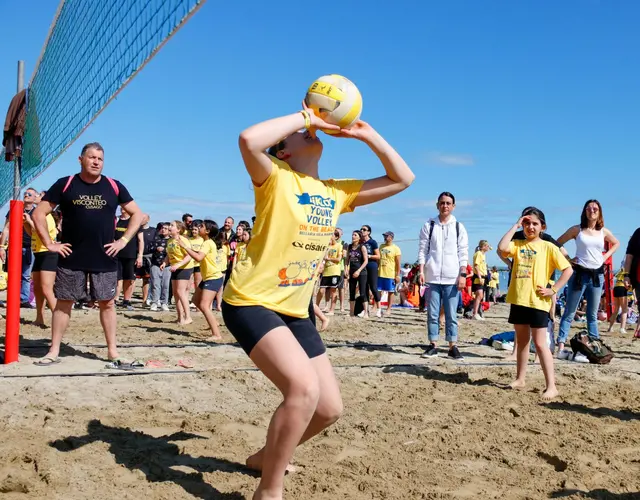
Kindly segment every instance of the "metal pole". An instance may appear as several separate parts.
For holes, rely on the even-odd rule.
[[[16,159],[14,169],[14,184],[13,199],[18,200],[20,196],[20,181],[21,159],[21,153],[20,155],[16,155]],[[24,88],[24,61],[18,61],[17,84],[17,93],[21,92]]]

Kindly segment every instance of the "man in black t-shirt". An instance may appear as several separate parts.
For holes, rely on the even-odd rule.
[[[58,266],[54,289],[57,300],[52,322],[52,344],[47,355],[35,363],[43,366],[57,363],[62,338],[68,324],[73,304],[87,295],[88,280],[90,300],[98,302],[100,310],[100,318],[106,338],[109,360],[119,366],[116,342],[117,319],[114,303],[117,285],[117,256],[130,240],[137,241],[135,237],[143,217],[139,208],[124,185],[119,182],[102,175],[104,156],[104,150],[99,143],[91,143],[84,146],[79,160],[81,173],[59,179],[47,192],[40,204],[33,214],[33,220],[38,234],[48,250],[59,254]],[[47,230],[46,216],[58,206],[63,214],[60,243],[52,242]],[[131,215],[127,229],[118,241],[114,241],[114,226],[116,210],[119,205]]]

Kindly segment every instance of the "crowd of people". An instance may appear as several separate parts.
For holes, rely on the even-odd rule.
[[[25,190],[21,306],[36,309],[35,324],[45,328],[45,307],[52,309],[50,350],[35,363],[44,367],[59,363],[60,346],[74,308],[98,308],[111,367],[125,365],[117,350],[117,307],[131,311],[135,280],[142,280],[142,303],[152,311],[169,311],[173,300],[178,324],[189,325],[194,307],[204,315],[213,339],[221,338],[216,311],[221,312],[223,323],[258,368],[278,387],[284,399],[272,417],[265,447],[247,459],[248,466],[263,471],[254,499],[281,498],[284,476],[295,448],[336,421],[342,410],[340,391],[316,324],[316,316],[325,328],[329,317],[340,311],[357,317],[390,316],[396,293],[401,307],[419,295],[418,310],[427,310],[427,344],[423,357],[436,355],[442,329],[449,357],[459,360],[458,315],[463,312],[471,319],[482,322],[488,302],[498,301],[499,271],[486,265],[490,244],[482,239],[470,255],[467,229],[454,215],[455,195],[443,191],[437,200],[438,215],[426,221],[419,233],[417,265],[404,264],[393,231],[384,231],[379,245],[369,224],[352,231],[348,242],[337,221],[340,214],[400,193],[413,182],[415,176],[399,154],[371,126],[359,120],[350,130],[340,130],[307,110],[254,125],[240,134],[240,150],[255,191],[255,215],[250,222],[227,217],[221,227],[211,219],[198,219],[187,213],[179,220],[160,222],[153,227],[124,184],[103,174],[104,150],[98,142],[85,145],[79,157],[80,173],[58,179],[47,191]],[[506,302],[511,304],[509,319],[516,331],[514,353],[518,364],[513,389],[524,388],[530,340],[534,342],[545,377],[544,400],[557,397],[552,350],[548,346],[547,327],[555,315],[557,293],[564,288],[565,306],[560,321],[558,347],[561,352],[583,297],[586,302],[585,316],[589,335],[598,339],[597,313],[604,282],[604,264],[621,245],[604,224],[601,204],[589,199],[581,212],[580,224],[571,227],[556,241],[546,233],[546,215],[536,207],[526,207],[496,248],[511,273]],[[385,174],[368,180],[319,180],[318,165],[323,146],[316,134],[317,129],[333,130],[335,137],[362,141],[379,158]],[[621,312],[621,328],[625,330],[629,290],[640,287],[640,228],[629,241],[623,266],[616,276],[615,305]],[[8,218],[0,240],[0,259],[6,262],[8,228]],[[576,240],[576,257],[569,259],[564,244]]]

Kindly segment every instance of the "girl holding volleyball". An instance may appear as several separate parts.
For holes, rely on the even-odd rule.
[[[226,326],[258,368],[281,391],[283,398],[270,423],[265,446],[246,461],[248,466],[262,471],[260,483],[252,499],[282,499],[285,473],[296,447],[316,435],[339,418],[343,407],[340,390],[322,340],[309,316],[310,302],[317,276],[316,272],[341,213],[390,197],[406,189],[414,181],[414,175],[400,155],[367,123],[358,120],[350,129],[341,129],[316,116],[305,104],[302,111],[266,121],[250,127],[240,134],[239,144],[244,163],[254,185],[256,222],[244,261],[238,261],[223,294],[222,312]],[[380,177],[368,180],[320,180],[318,164],[324,147],[316,134],[317,129],[331,130],[337,137],[358,139],[363,142],[378,156],[386,172]]]
[[[529,347],[532,336],[545,378],[546,388],[542,395],[543,399],[548,400],[555,398],[558,394],[555,382],[553,359],[548,340],[547,328],[552,297],[567,283],[573,272],[569,263],[557,246],[540,238],[540,234],[547,228],[544,213],[535,207],[529,207],[523,213],[520,219],[503,237],[498,246],[498,251],[503,258],[513,259],[511,278],[506,300],[511,306],[508,322],[513,324],[516,334],[517,366],[517,376],[511,387],[515,389],[525,388],[525,374],[529,357]],[[562,274],[553,287],[548,285],[549,277],[556,269],[561,270]],[[511,240],[520,227],[524,228],[525,240]]]

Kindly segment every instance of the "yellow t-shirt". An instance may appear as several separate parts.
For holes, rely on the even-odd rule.
[[[474,273],[477,266],[482,277],[487,275],[487,267],[486,258],[484,252],[480,251],[476,251],[474,254],[473,259]],[[474,284],[483,284],[480,278],[474,278]]]
[[[239,242],[236,247],[235,254],[236,263],[242,260],[246,260],[246,251],[247,243],[243,242]]]
[[[203,281],[218,279],[222,277],[222,273],[217,264],[217,260],[218,250],[215,242],[211,239],[203,240],[202,246],[201,244],[199,251],[200,252],[205,254],[205,258],[199,263]]]
[[[506,258],[513,258],[511,281],[505,302],[513,304],[545,311],[549,311],[551,304],[551,297],[540,297],[537,293],[537,286],[546,287],[549,281],[549,276],[557,269],[562,271],[571,265],[554,244],[543,240],[539,240],[531,243],[526,240],[515,240],[510,243]]]
[[[188,238],[190,242],[191,248],[192,250],[200,252],[201,248],[205,240],[202,237],[198,236],[194,237],[190,236]]]
[[[48,251],[48,250],[41,240],[36,230],[32,232],[31,248],[34,253],[39,253]],[[55,221],[52,215],[49,213],[46,217],[47,226],[47,230],[52,241],[55,241],[57,234],[57,230]]]
[[[622,269],[618,271],[618,272],[615,276],[615,287],[624,287],[626,288],[624,281],[625,273],[624,269]]]
[[[491,278],[488,286],[491,288],[497,288],[499,284],[499,272],[497,271],[492,271],[491,274]]]
[[[325,261],[324,268],[322,275],[325,277],[332,277],[341,275],[341,268],[340,263],[337,263],[329,261]],[[342,259],[342,247],[340,243],[334,243],[333,245],[329,245],[327,252],[327,258],[334,259]]]
[[[285,315],[301,318],[308,317],[309,304],[317,278],[317,267],[322,260],[341,213],[353,211],[352,205],[363,185],[363,180],[320,180],[294,171],[284,162],[272,157],[272,170],[266,181],[260,186],[254,186],[256,222],[252,234],[251,244],[247,246],[247,259],[238,262],[224,292],[224,300],[235,306],[258,305]]]
[[[396,257],[401,255],[401,251],[399,247],[392,243],[390,244],[384,243],[379,246],[380,256],[380,262],[378,276],[382,278],[394,279],[396,277],[400,270],[396,268]]]
[[[221,273],[225,273],[228,267],[228,260],[231,250],[229,244],[223,244],[217,251],[216,263]]]
[[[180,246],[177,243],[173,238],[169,238],[166,249],[170,264],[172,266],[177,264],[181,261],[188,255],[186,251]],[[177,269],[192,269],[195,265],[195,261],[191,258],[187,263]],[[179,236],[188,247],[190,242],[185,236]]]

